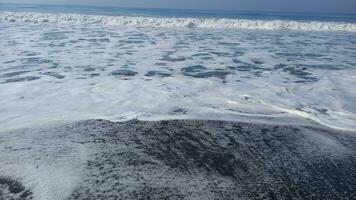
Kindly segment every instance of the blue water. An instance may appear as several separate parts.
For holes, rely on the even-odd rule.
[[[137,8],[106,7],[102,6],[75,6],[53,5],[20,4],[9,4],[0,3],[0,11],[29,12],[61,13],[101,15],[120,16],[142,16],[165,17],[182,17],[205,18],[218,18],[241,19],[273,20],[286,20],[309,21],[322,21],[345,22],[356,22],[356,14],[316,13],[303,13],[269,12],[238,11],[225,11],[203,10],[172,9]]]

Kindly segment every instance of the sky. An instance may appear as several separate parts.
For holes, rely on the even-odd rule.
[[[265,11],[288,12],[306,12],[329,13],[356,13],[356,0],[0,0],[1,3],[23,3],[56,4],[79,5],[91,5],[108,6],[127,7],[160,8],[190,9],[217,10],[226,10],[249,11]]]

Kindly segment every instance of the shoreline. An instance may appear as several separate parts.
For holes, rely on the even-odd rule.
[[[132,121],[145,122],[175,121],[210,121],[217,122],[240,123],[263,125],[292,126],[301,126],[303,127],[325,129],[333,131],[338,131],[345,132],[356,133],[356,130],[348,128],[344,128],[337,126],[326,124],[312,118],[308,118],[299,116],[298,115],[294,116],[290,115],[290,116],[285,115],[277,116],[267,116],[232,114],[208,113],[210,114],[190,115],[192,116],[182,115],[167,115],[157,116],[141,117],[118,120],[107,118],[73,118],[69,120],[58,119],[49,121],[39,120],[35,121],[35,123],[24,123],[15,127],[14,123],[3,123],[4,126],[0,130],[0,134],[4,132],[20,131],[20,130],[48,128],[67,124],[84,122],[87,121],[105,121],[113,123],[128,123]]]
[[[28,199],[40,200],[63,199],[128,199],[149,198],[158,199],[162,198],[179,199],[254,199],[260,197],[264,199],[280,199],[292,197],[299,199],[346,199],[356,195],[356,170],[353,166],[356,162],[356,135],[352,132],[334,130],[320,126],[281,125],[204,120],[131,121],[123,122],[112,122],[104,120],[86,120],[41,128],[23,129],[0,133],[0,148],[4,150],[0,155],[3,162],[0,166],[0,198],[24,196]],[[9,190],[11,185],[17,185],[20,189],[14,193]]]

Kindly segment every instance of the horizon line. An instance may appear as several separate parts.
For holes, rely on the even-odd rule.
[[[67,6],[78,7],[82,6],[87,7],[92,7],[111,8],[132,9],[155,9],[160,10],[158,9],[165,10],[181,10],[200,11],[204,11],[231,12],[247,12],[254,13],[252,12],[261,13],[281,13],[285,14],[289,13],[293,14],[328,14],[347,15],[355,15],[356,17],[356,13],[344,12],[317,12],[295,11],[283,11],[263,10],[265,11],[257,10],[240,10],[218,9],[217,10],[211,9],[206,9],[184,8],[178,8],[156,7],[143,7],[127,6],[109,5],[105,5],[83,4],[64,4],[58,3],[60,4],[54,3],[32,3],[4,2],[0,2],[0,6],[1,4],[26,5],[34,5],[55,6]]]

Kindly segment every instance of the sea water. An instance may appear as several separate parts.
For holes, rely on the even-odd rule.
[[[356,16],[351,14],[336,15],[293,13],[243,12],[112,8],[100,7],[0,4],[0,131],[9,129],[22,128],[61,121],[68,121],[90,119],[104,119],[116,121],[124,121],[136,118],[146,120],[171,119],[214,119],[235,120],[243,117],[276,119],[297,118],[305,119],[331,127],[346,130],[356,130]]]

